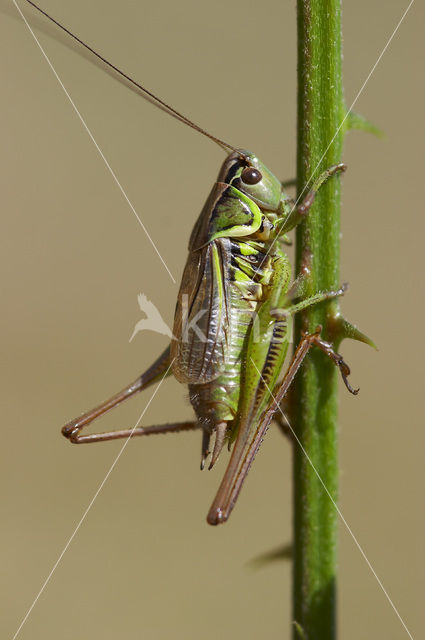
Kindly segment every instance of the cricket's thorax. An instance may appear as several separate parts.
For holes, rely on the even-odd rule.
[[[243,358],[246,351],[246,342],[259,305],[266,299],[273,272],[274,255],[268,255],[267,251],[269,243],[257,242],[251,240],[222,238],[213,242],[219,244],[221,253],[226,255],[223,263],[228,265],[226,292],[228,300],[229,315],[228,320],[229,333],[227,337],[228,347],[225,360],[216,370],[214,379],[204,384],[189,384],[190,399],[199,420],[207,430],[212,430],[219,422],[233,420],[237,412],[240,394],[240,382],[242,369],[245,364]]]

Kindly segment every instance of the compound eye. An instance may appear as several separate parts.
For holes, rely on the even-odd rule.
[[[262,180],[262,176],[261,172],[257,169],[252,167],[247,167],[242,171],[241,176],[241,180],[246,184],[250,185],[254,185],[258,183]]]

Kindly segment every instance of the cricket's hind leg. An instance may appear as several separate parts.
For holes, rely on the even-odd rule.
[[[340,354],[335,351],[332,345],[321,338],[321,328],[319,325],[315,332],[310,334],[303,334],[292,359],[286,371],[282,381],[275,386],[274,390],[268,389],[271,396],[268,405],[263,414],[254,434],[247,447],[243,443],[240,447],[237,439],[233,449],[231,458],[221,484],[207,516],[208,524],[217,525],[226,522],[234,506],[251,465],[270,423],[280,409],[281,403],[285,397],[295,376],[311,347],[316,346],[322,350],[339,368],[345,384],[350,392],[356,395],[358,390],[353,389],[347,380],[350,370]],[[294,439],[297,435],[293,434]]]
[[[112,409],[138,392],[143,390],[169,375],[171,366],[170,351],[169,346],[164,352],[151,366],[148,370],[119,392],[101,404],[67,423],[62,429],[62,434],[73,443],[77,444],[99,442],[146,435],[192,430],[200,428],[196,421],[190,421],[145,427],[137,426],[131,429],[116,430],[108,432],[81,435],[81,430]]]
[[[280,403],[279,408],[273,416],[273,420],[277,425],[282,435],[286,438],[292,443],[294,440],[293,433],[290,426],[292,418],[292,414],[294,398],[293,387],[291,387],[288,391],[286,395]]]
[[[273,394],[269,409],[264,413],[272,419],[281,402],[285,397],[292,382],[298,370],[306,356],[312,346],[316,346],[328,356],[339,369],[344,383],[350,393],[357,395],[359,390],[352,387],[348,381],[348,376],[350,373],[350,368],[339,353],[336,352],[332,344],[322,339],[321,334],[322,328],[319,324],[314,333],[303,333],[290,364],[281,383],[278,384]]]
[[[195,421],[186,421],[188,422],[171,423],[146,427],[140,427],[136,426],[133,428],[83,435],[79,434],[76,429],[68,434],[64,430],[69,426],[67,425],[63,428],[62,433],[69,439],[71,443],[78,444],[100,442],[121,439],[132,438],[138,436],[143,436],[170,433],[177,433],[183,431],[198,430],[199,424]],[[73,423],[67,423],[70,425]]]

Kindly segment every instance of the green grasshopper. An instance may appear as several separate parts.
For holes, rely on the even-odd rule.
[[[216,525],[228,519],[253,460],[271,421],[280,419],[279,407],[286,395],[295,375],[311,346],[316,345],[335,362],[349,391],[356,394],[347,381],[349,367],[331,345],[320,337],[320,326],[313,334],[304,334],[282,379],[278,381],[290,343],[292,320],[296,313],[310,306],[344,294],[345,287],[304,297],[304,276],[299,276],[291,286],[291,266],[283,245],[290,243],[286,234],[305,218],[320,188],[326,180],[345,170],[345,164],[334,165],[322,173],[301,203],[296,205],[285,192],[285,187],[253,153],[234,147],[210,134],[158,98],[109,62],[32,2],[26,1],[172,115],[231,152],[224,162],[191,234],[188,255],[177,300],[172,343],[144,373],[118,393],[100,405],[66,424],[61,431],[73,444],[90,443],[138,436],[199,429],[202,433],[201,470],[210,456],[209,469],[213,468],[226,442],[232,453],[222,481],[207,517],[209,524]],[[134,428],[86,435],[81,433],[82,429],[120,403],[171,374],[189,388],[190,400],[197,416],[194,421]]]

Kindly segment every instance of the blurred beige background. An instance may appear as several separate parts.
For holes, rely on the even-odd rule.
[[[163,336],[145,332],[128,341],[140,313],[136,294],[144,292],[171,323],[177,289],[111,177],[12,3],[0,0],[2,116],[1,175],[2,248],[1,499],[1,636],[11,639],[122,445],[121,442],[74,448],[60,436],[60,425],[123,386],[144,369],[167,343]],[[343,302],[344,313],[377,341],[379,352],[348,342],[342,348],[362,393],[354,399],[341,387],[341,510],[415,639],[423,635],[424,549],[423,319],[425,311],[423,287],[423,72],[421,68],[424,8],[417,0],[367,85],[355,108],[387,132],[384,141],[360,132],[349,133],[343,155],[350,168],[343,180],[342,278],[352,285]],[[191,434],[130,442],[21,631],[21,639],[91,639],[288,638],[290,631],[290,565],[281,561],[255,572],[247,564],[251,558],[291,540],[291,463],[289,446],[276,430],[269,431],[232,518],[225,527],[209,528],[204,520],[226,460],[214,472],[199,474],[200,435]],[[120,66],[201,125],[234,144],[252,149],[282,178],[293,177],[295,164],[296,35],[294,2],[135,2],[43,0],[43,6]],[[64,37],[45,26],[28,6],[23,10],[178,283],[183,268],[189,233],[223,158],[220,149],[150,105],[69,47]],[[345,528],[340,526],[340,638],[404,639],[406,633]],[[407,1],[369,2],[344,2],[344,72],[347,104],[351,104],[407,5]],[[172,380],[166,382],[146,412],[144,424],[191,417],[186,390]],[[150,397],[149,392],[116,411],[99,428],[133,426]]]

